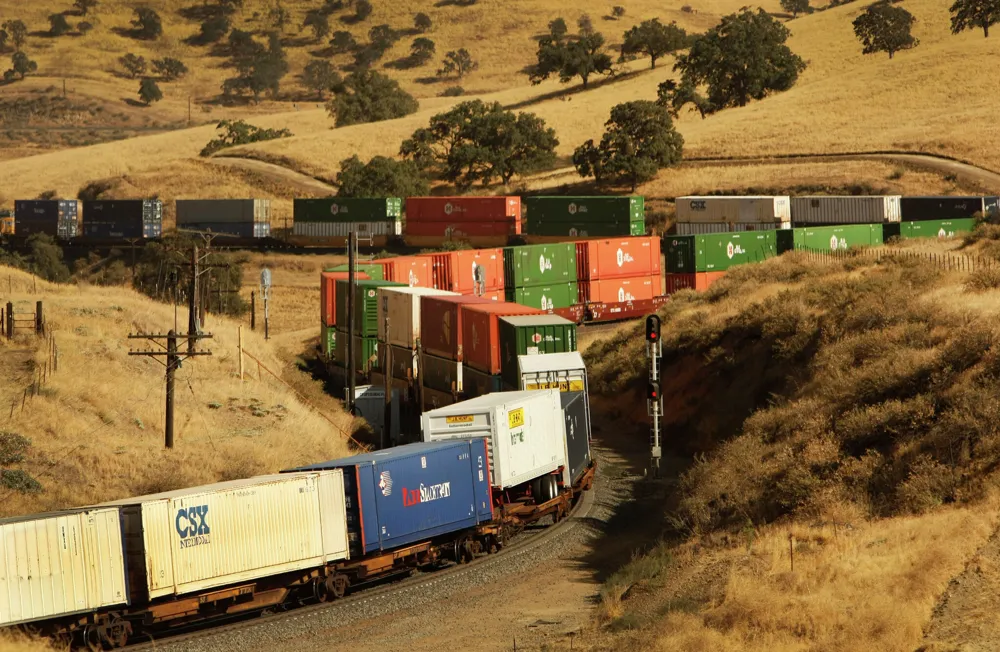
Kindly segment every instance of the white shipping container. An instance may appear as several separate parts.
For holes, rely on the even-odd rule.
[[[695,223],[679,222],[675,224],[675,231],[677,235],[695,235],[719,233],[740,232],[748,232],[777,229],[787,229],[791,228],[791,222],[784,222],[767,225],[761,224],[723,223]]]
[[[513,487],[563,468],[563,481],[569,483],[566,461],[566,451],[560,394],[558,390],[551,389],[539,391],[497,392],[427,412],[421,416],[423,441],[432,441],[476,437],[483,437],[489,440],[489,463],[493,487],[500,489]]]
[[[772,224],[791,221],[790,197],[786,196],[688,196],[675,198],[676,221],[688,223],[706,222],[713,223],[739,223],[750,224],[759,223]]]
[[[352,230],[363,236],[398,236],[402,234],[401,220],[394,221],[352,222],[294,222],[292,231],[293,235],[311,237],[347,237]]]
[[[179,595],[282,573],[321,566],[330,561],[348,558],[344,489],[342,472],[338,470],[264,476],[121,500],[108,504],[122,507],[126,536],[142,545],[130,545],[128,563],[132,573],[142,573],[147,596],[132,596],[136,599]]]
[[[796,197],[792,199],[792,218],[795,225],[818,224],[832,225],[845,224],[869,224],[901,221],[901,197],[897,195],[891,196],[818,196]]]
[[[270,224],[271,218],[271,206],[270,199],[205,199],[183,200],[178,199],[175,203],[177,225],[208,223],[263,223]]]
[[[385,287],[377,289],[378,331],[378,340],[397,346],[416,350],[416,340],[420,337],[420,297],[427,296],[458,295],[454,292],[426,287]],[[389,318],[389,324],[387,333],[385,321],[387,314]]]
[[[117,508],[89,508],[6,519],[0,520],[0,627],[86,612],[127,603],[124,551],[120,514]]]

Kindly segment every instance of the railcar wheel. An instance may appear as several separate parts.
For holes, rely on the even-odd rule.
[[[334,574],[326,578],[325,583],[326,592],[332,599],[339,599],[343,598],[349,585],[349,579],[346,575],[340,574]]]

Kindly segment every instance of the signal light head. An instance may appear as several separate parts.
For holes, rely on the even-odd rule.
[[[660,397],[659,386],[655,383],[649,383],[647,389],[647,400],[658,400]]]
[[[660,319],[658,315],[654,314],[648,316],[646,319],[646,338],[648,342],[655,342],[659,340],[660,334]]]

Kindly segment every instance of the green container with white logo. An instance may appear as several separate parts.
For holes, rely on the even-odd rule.
[[[394,221],[402,217],[402,198],[340,198],[332,197],[319,199],[293,199],[293,214],[295,222],[349,222]]]
[[[335,357],[336,345],[336,328],[332,326],[321,325],[321,350],[324,357],[328,359],[332,359]]]
[[[500,346],[501,376],[508,385],[518,388],[520,376],[518,365],[518,356],[573,352],[577,350],[577,327],[575,323],[557,315],[528,315],[501,317],[498,324]]]
[[[355,301],[355,332],[356,336],[371,337],[377,336],[378,331],[377,289],[381,287],[396,287],[403,286],[407,284],[378,280],[357,280],[356,284]],[[347,318],[348,308],[347,304],[348,288],[348,281],[340,279],[337,282],[336,295],[337,300],[336,311],[337,325],[345,327],[349,323]]]
[[[960,218],[954,219],[915,221],[901,222],[901,234],[903,238],[948,238],[970,232],[975,228],[976,218]]]
[[[363,263],[355,265],[355,272],[365,273],[370,279],[377,280],[383,280],[384,276],[384,266],[377,264]],[[348,263],[334,267],[328,268],[324,268],[324,272],[350,272],[350,267]]]
[[[760,262],[778,254],[775,230],[693,235],[665,236],[667,272],[684,274],[701,272],[724,271],[737,265]]]
[[[550,310],[568,307],[578,303],[579,290],[577,280],[565,283],[547,284],[524,287],[505,288],[505,300],[511,302],[543,310]]]
[[[607,237],[645,234],[644,209],[644,198],[640,196],[580,196],[574,197],[542,196],[523,198],[522,205],[527,224],[526,233],[533,235],[583,237]]]
[[[848,225],[817,227],[807,227],[777,231],[779,240],[778,248],[781,253],[794,249],[821,252],[834,252],[852,248],[872,246],[881,246],[884,240],[882,224],[854,224]]]
[[[509,290],[521,287],[556,284],[577,281],[576,246],[573,242],[565,243],[509,247],[504,249],[505,288]]]

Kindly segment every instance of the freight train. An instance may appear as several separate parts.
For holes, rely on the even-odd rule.
[[[126,499],[88,507],[0,520],[0,627],[20,627],[71,640],[95,650],[121,647],[137,635],[157,636],[183,625],[273,608],[335,599],[373,582],[451,561],[459,564],[502,549],[520,528],[548,517],[560,521],[593,482],[595,467],[591,458],[589,416],[580,409],[579,398],[551,389],[495,394],[424,415],[423,441],[287,470],[282,473]]]

